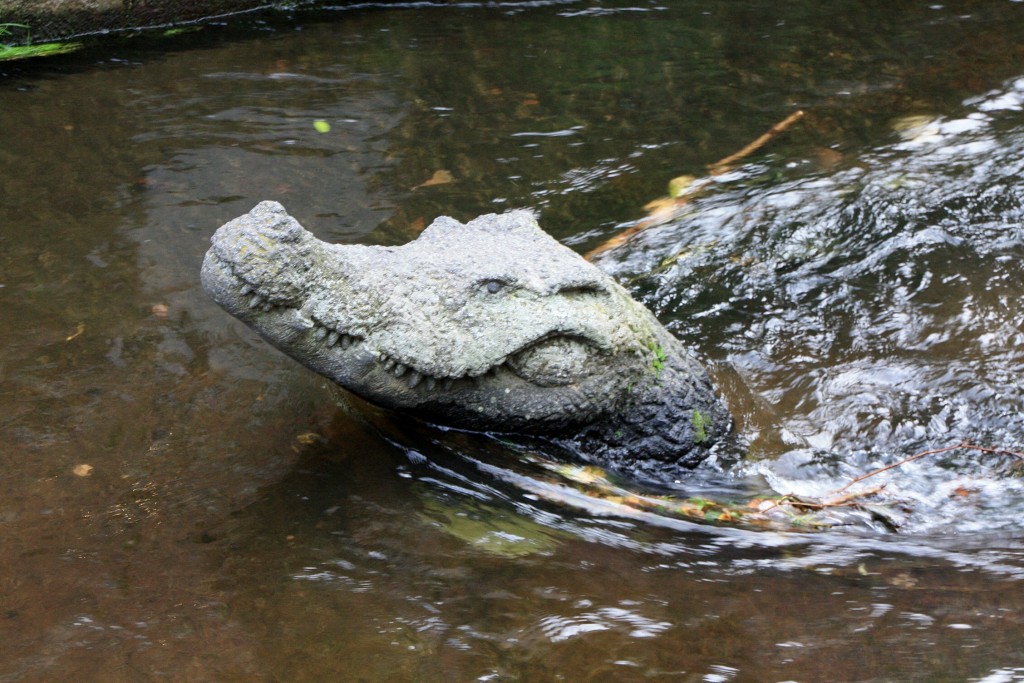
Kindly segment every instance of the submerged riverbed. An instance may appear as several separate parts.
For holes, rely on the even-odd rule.
[[[966,442],[1024,453],[1024,277],[1024,9],[1016,2],[786,4],[730,1],[657,4],[571,2],[358,8],[245,17],[187,34],[113,43],[49,61],[0,66],[0,681],[195,681],[1024,681],[1024,479],[1015,456],[962,449],[907,463],[863,482],[886,488],[828,528],[747,525],[629,504],[642,494],[743,506],[786,493],[818,500],[861,475],[921,451]],[[198,284],[199,265],[215,228],[266,198],[279,201],[322,240],[399,245],[440,214],[463,219],[511,208],[532,208],[547,231],[582,254],[638,222],[674,176],[710,180],[678,215],[596,258],[707,361],[746,445],[675,483],[596,485],[597,472],[552,467],[562,454],[545,447],[418,425],[367,406],[278,354],[209,301]],[[799,108],[805,117],[714,179],[708,169]]]

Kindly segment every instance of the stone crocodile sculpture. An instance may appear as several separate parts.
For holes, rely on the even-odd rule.
[[[266,201],[216,231],[202,268],[202,285],[216,302],[290,357],[372,403],[442,425],[478,431],[528,434],[557,440],[583,459],[623,468],[643,461],[690,466],[702,461],[710,447],[731,430],[731,417],[716,397],[707,373],[693,355],[609,276],[546,234],[526,210],[483,216],[466,224],[440,217],[414,241],[398,247],[328,244],[317,239],[275,202]]]

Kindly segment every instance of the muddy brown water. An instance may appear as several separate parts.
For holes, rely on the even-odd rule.
[[[558,459],[553,449],[416,425],[361,404],[275,352],[205,299],[198,283],[199,264],[214,228],[264,199],[276,199],[324,240],[400,244],[440,213],[463,219],[512,207],[531,207],[552,234],[582,253],[636,221],[673,176],[697,175],[799,107],[807,117],[712,185],[678,217],[598,259],[709,362],[748,447],[658,491],[740,502],[780,493],[820,496],[864,472],[922,450],[966,441],[1024,452],[1021,258],[1024,253],[1024,9],[1016,2],[786,4],[730,1],[668,4],[579,3],[358,9],[250,17],[190,34],[114,43],[50,61],[0,68],[0,681],[1024,681],[1024,491],[1014,457],[959,451],[892,470],[880,506],[895,530],[866,511],[820,532],[762,530],[633,511],[590,492],[573,496],[523,463],[523,453]]]

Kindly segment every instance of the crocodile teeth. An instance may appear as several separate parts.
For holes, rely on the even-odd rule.
[[[400,377],[409,369],[405,365],[399,363],[394,366],[394,377]]]
[[[268,312],[272,310],[273,309],[273,305],[272,304],[268,302],[269,303],[264,303],[262,307],[263,312]]]
[[[443,386],[442,384],[444,390],[450,390],[454,382],[454,378],[446,378],[443,383]]]
[[[314,338],[318,341],[323,340],[327,336],[328,332],[326,327],[321,326],[317,326],[314,330],[313,334]]]
[[[497,373],[498,369],[495,365],[476,375],[466,375],[475,385],[479,385],[489,379],[494,378]]]
[[[413,371],[408,380],[407,381],[407,385],[410,389],[416,387],[424,377],[417,371]]]
[[[253,292],[253,287],[247,283],[241,287],[240,291],[240,295],[244,296],[249,294]]]
[[[254,295],[251,300],[250,304],[250,308],[254,308],[261,307],[265,300],[258,295]]]
[[[394,368],[397,363],[393,358],[387,358],[383,363],[383,369],[386,371],[390,371]]]
[[[430,377],[428,376],[425,383],[427,390],[430,391],[434,390],[436,385],[436,381],[434,377]]]
[[[331,330],[327,337],[327,346],[334,346],[338,341],[340,336],[337,331]]]
[[[355,338],[351,336],[347,335],[341,335],[341,346],[343,350],[348,349],[351,345],[355,343]]]

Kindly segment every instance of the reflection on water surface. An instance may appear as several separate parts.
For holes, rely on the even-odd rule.
[[[569,2],[523,6],[372,8],[262,17],[166,40],[119,44],[44,63],[6,66],[0,89],[0,318],[0,464],[0,680],[617,680],[746,681],[1024,680],[1021,652],[1022,486],[1015,458],[957,451],[879,474],[881,509],[844,517],[848,526],[809,534],[700,520],[627,504],[640,493],[739,505],[780,492],[819,497],[862,473],[922,450],[965,441],[1022,451],[1021,164],[1024,135],[1020,8],[1012,2],[880,7],[739,2],[595,6]],[[670,178],[704,171],[799,106],[807,117],[694,199],[681,219],[651,229],[599,259],[711,363],[749,446],[736,465],[710,464],[688,479],[651,490],[615,480],[629,495],[553,473],[551,449],[410,425],[345,396],[275,353],[209,303],[198,287],[198,267],[213,229],[263,199],[277,199],[322,239],[400,244],[440,213],[464,219],[511,207],[532,207],[550,232],[582,252],[637,221]]]

